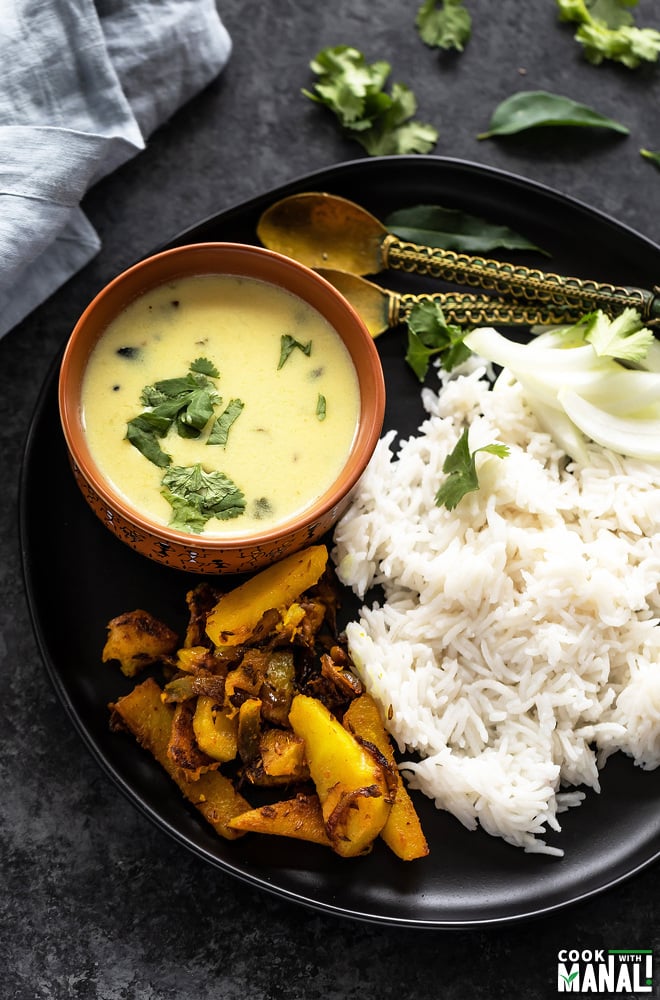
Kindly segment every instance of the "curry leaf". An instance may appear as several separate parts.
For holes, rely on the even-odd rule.
[[[660,31],[652,28],[638,28],[629,9],[637,5],[637,0],[594,0],[593,4],[582,0],[557,0],[560,20],[579,24],[574,39],[582,46],[587,60],[596,66],[606,59],[619,62],[630,68],[635,68],[643,62],[656,62],[660,53]]]
[[[418,205],[393,212],[386,218],[384,223],[388,230],[404,240],[440,248],[469,253],[487,252],[496,248],[532,250],[545,253],[528,239],[505,226],[492,223],[457,209],[446,208],[439,205]]]
[[[578,103],[569,98],[543,91],[529,91],[514,94],[499,104],[493,113],[488,131],[478,135],[479,140],[498,135],[508,135],[539,127],[556,126],[592,127],[609,129],[622,134],[628,134],[630,130],[622,124],[606,117],[588,106]]]
[[[462,0],[426,0],[417,12],[416,23],[421,39],[429,46],[444,49],[452,49],[463,51],[465,45],[470,38],[472,23],[470,13],[465,7]]]
[[[380,155],[429,152],[437,140],[437,131],[431,126],[413,120],[417,107],[417,101],[412,91],[402,83],[393,83],[390,94],[384,90],[390,71],[390,65],[382,60],[368,65],[361,51],[346,45],[322,49],[309,65],[318,78],[312,91],[303,89],[304,96],[329,108],[334,114],[346,134],[360,143],[370,155]]]

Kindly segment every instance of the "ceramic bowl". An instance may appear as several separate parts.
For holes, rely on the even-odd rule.
[[[385,387],[381,365],[373,340],[355,310],[331,284],[307,267],[283,255],[249,245],[229,243],[202,243],[169,249],[146,258],[119,275],[100,291],[80,317],[65,348],[59,378],[59,412],[73,473],[88,504],[104,524],[120,540],[147,558],[176,569],[205,574],[243,573],[259,569],[307,545],[317,542],[331,529],[350,504],[352,493],[374,450],[382,428],[385,400]],[[350,354],[359,383],[360,413],[352,448],[338,477],[302,513],[272,527],[242,535],[210,535],[187,533],[153,521],[132,507],[100,471],[91,454],[82,417],[81,390],[90,353],[108,325],[129,303],[157,286],[179,278],[207,274],[234,275],[256,278],[289,291],[316,309],[340,335]]]

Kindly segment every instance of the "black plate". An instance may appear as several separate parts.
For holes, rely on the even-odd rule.
[[[657,776],[643,772],[620,754],[603,771],[601,795],[589,793],[584,804],[564,816],[562,833],[547,839],[565,849],[565,858],[529,855],[481,832],[468,832],[450,815],[436,811],[428,799],[416,799],[431,849],[429,858],[411,863],[398,862],[379,842],[369,857],[347,862],[316,846],[255,837],[228,844],[216,836],[163,773],[127,736],[109,733],[107,704],[131,687],[115,668],[99,663],[108,619],[125,610],[142,606],[176,626],[185,623],[185,593],[195,580],[188,574],[167,570],[140,557],[113,537],[87,508],[68,468],[57,412],[56,364],[44,388],[28,439],[21,484],[20,527],[27,592],[38,643],[55,689],[91,752],[131,801],[184,847],[240,879],[291,900],[348,917],[393,925],[442,928],[514,922],[554,910],[608,888],[655,861],[660,853],[660,805]],[[421,156],[357,160],[306,176],[207,220],[177,237],[171,245],[206,240],[256,242],[255,227],[261,211],[274,200],[297,190],[327,190],[359,201],[381,218],[395,208],[427,201],[454,206],[511,226],[551,253],[551,270],[651,288],[660,277],[660,247],[575,200],[515,176],[461,161]],[[391,333],[379,339],[388,388],[386,426],[412,433],[420,419],[419,385],[404,365],[401,334]],[[47,480],[56,506],[47,520],[41,516],[41,484]],[[387,281],[402,289],[416,283],[390,274]],[[548,259],[528,261],[548,268]]]

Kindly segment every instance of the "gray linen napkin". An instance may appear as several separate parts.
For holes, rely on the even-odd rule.
[[[7,332],[99,252],[100,240],[79,206],[87,188],[142,150],[151,132],[221,72],[231,52],[231,40],[211,0],[1,0],[0,15],[0,336]]]

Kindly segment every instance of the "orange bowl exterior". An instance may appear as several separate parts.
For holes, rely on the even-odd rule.
[[[354,489],[373,452],[381,432],[385,405],[385,385],[379,357],[372,339],[357,313],[332,285],[309,268],[285,256],[255,246],[229,243],[198,243],[161,252],[134,265],[105,286],[84,311],[70,337],[63,356],[58,387],[60,417],[74,475],[85,499],[102,522],[122,541],[148,558],[173,568],[204,574],[242,573],[257,570],[309,544],[313,544],[331,529],[348,507]],[[93,347],[112,320],[131,302],[151,288],[178,278],[208,274],[225,274],[252,277],[281,287],[299,297],[317,310],[341,336],[355,365],[360,390],[360,415],[356,435],[345,466],[334,484],[301,514],[262,533],[228,537],[188,534],[150,521],[117,495],[98,469],[89,450],[82,421],[81,394],[87,363]]]

